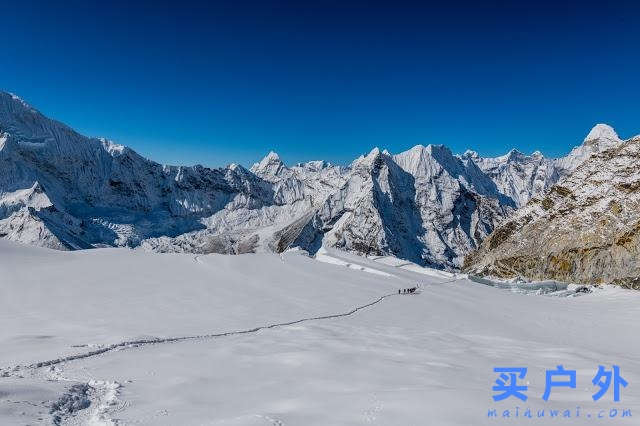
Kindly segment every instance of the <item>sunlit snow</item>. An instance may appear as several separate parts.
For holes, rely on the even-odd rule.
[[[365,258],[325,249],[323,263],[298,251],[276,254],[215,255],[161,254],[119,248],[66,252],[30,247],[0,239],[0,425],[10,424],[91,424],[202,425],[471,425],[516,424],[520,421],[486,418],[488,409],[542,408],[594,410],[613,407],[632,409],[633,415],[640,415],[640,340],[640,293],[606,286],[576,297],[549,297],[519,293],[468,280],[465,276],[428,270],[418,273],[415,265],[388,257]],[[528,366],[529,401],[493,402],[494,366]],[[614,404],[609,395],[594,403],[591,381],[598,365],[619,365],[629,386],[622,390],[622,401]],[[544,372],[560,364],[577,371],[578,389],[556,389],[548,402],[543,401]],[[558,424],[562,420],[546,418],[521,421],[527,424]],[[421,284],[420,294],[399,295],[397,290]],[[584,418],[562,424],[594,424]],[[616,420],[616,424],[634,424],[634,418]]]

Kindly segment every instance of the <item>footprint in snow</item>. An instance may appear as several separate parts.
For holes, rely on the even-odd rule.
[[[284,426],[284,422],[280,420],[267,415],[262,415],[256,414],[256,417],[269,421],[274,426]]]
[[[364,411],[364,418],[366,423],[371,423],[375,422],[377,418],[377,414],[382,410],[384,406],[382,402],[377,396],[376,394],[372,394],[371,399],[371,407]]]

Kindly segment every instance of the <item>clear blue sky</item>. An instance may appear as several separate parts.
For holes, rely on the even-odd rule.
[[[273,148],[289,163],[320,158],[343,164],[376,146],[398,152],[417,144],[442,143],[459,153],[470,147],[485,155],[499,155],[514,147],[527,153],[538,149],[550,156],[562,155],[581,140],[596,122],[608,122],[625,138],[640,133],[640,7],[637,2],[600,2],[594,7],[585,2],[446,2],[442,5],[337,1],[290,2],[265,0],[198,3],[186,0],[132,5],[114,2],[3,2],[0,89],[16,93],[46,114],[92,136],[105,136],[163,163],[220,166],[234,161],[249,166]]]

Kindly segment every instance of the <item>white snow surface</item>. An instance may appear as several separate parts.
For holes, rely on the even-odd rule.
[[[406,262],[388,257],[365,258],[328,248],[321,253],[340,264],[323,263],[292,250],[282,254],[207,255],[154,253],[117,248],[64,252],[0,241],[0,424],[51,424],[55,416],[62,425],[109,424],[178,425],[483,425],[504,424],[505,420],[487,418],[487,409],[580,409],[583,414],[613,407],[631,409],[634,417],[614,420],[616,424],[635,424],[640,408],[640,321],[640,293],[607,286],[575,298],[551,297],[521,294],[473,282],[463,276],[433,271],[423,274],[404,269]],[[492,402],[493,368],[500,366],[527,366],[528,401]],[[621,403],[612,403],[610,394],[593,403],[591,381],[598,365],[618,364],[629,386],[621,390]],[[560,364],[577,371],[578,389],[554,389],[550,401],[543,402],[544,372]],[[509,419],[508,424],[594,424],[586,419]],[[348,312],[369,304],[351,315],[300,322],[273,328],[259,327]],[[397,289],[423,284],[419,295],[397,295]],[[249,332],[216,337],[209,335],[243,330]],[[181,341],[165,339],[203,335]]]

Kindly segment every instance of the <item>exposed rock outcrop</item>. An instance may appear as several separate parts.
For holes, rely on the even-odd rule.
[[[609,126],[597,126],[584,141],[591,153],[571,174],[561,180],[542,196],[535,198],[503,223],[482,243],[481,247],[466,258],[465,269],[470,272],[505,277],[521,276],[530,279],[552,279],[589,284],[607,282],[640,289],[640,136],[622,142]],[[592,149],[595,144],[601,148]]]

